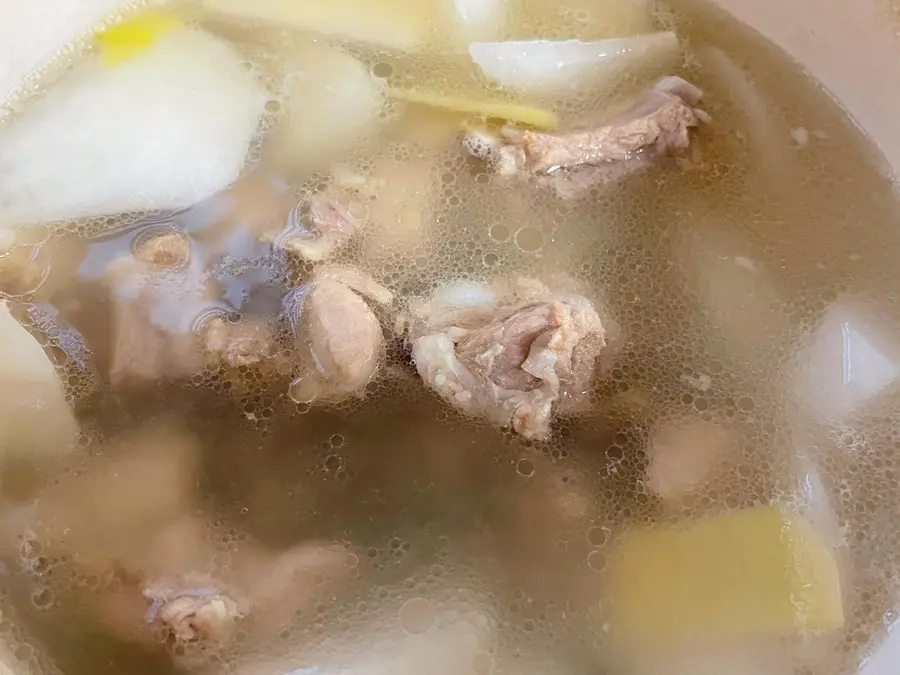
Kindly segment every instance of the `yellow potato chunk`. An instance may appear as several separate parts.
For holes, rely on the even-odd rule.
[[[699,519],[685,524],[632,530],[624,536],[610,563],[610,592],[614,626],[625,635],[642,639],[688,639],[800,633],[842,627],[844,618],[838,565],[833,553],[806,521],[769,506]]]

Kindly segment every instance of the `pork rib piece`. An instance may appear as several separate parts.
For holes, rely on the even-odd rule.
[[[704,94],[701,90],[679,77],[666,77],[645,93],[628,110],[597,127],[554,133],[521,130],[511,127],[504,128],[498,138],[483,132],[471,132],[463,138],[463,147],[467,152],[486,161],[495,172],[504,175],[525,177],[553,188],[563,198],[576,198],[595,185],[610,182],[645,166],[660,156],[680,153],[688,148],[691,141],[690,130],[710,118],[696,107]]]
[[[470,282],[457,282],[441,287],[427,300],[413,303],[410,309],[408,333],[417,370],[425,383],[447,401],[461,410],[482,416],[502,426],[510,426],[525,438],[538,439],[548,436],[552,416],[572,411],[586,399],[597,372],[597,357],[606,345],[605,330],[598,313],[586,298],[567,289],[552,288],[535,279],[520,277],[488,285]]]

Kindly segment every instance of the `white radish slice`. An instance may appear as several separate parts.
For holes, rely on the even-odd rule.
[[[463,35],[469,39],[497,39],[505,26],[507,14],[507,8],[504,0],[453,0],[454,7],[461,22]]]
[[[268,97],[235,48],[205,32],[177,27],[147,51],[115,67],[104,66],[99,58],[82,63],[0,132],[0,228],[43,222],[91,217],[130,211],[184,208],[203,200],[235,181],[241,171]]]
[[[2,454],[30,455],[37,459],[65,454],[75,447],[79,428],[66,397],[62,383],[52,362],[36,339],[12,316],[6,303],[0,304],[0,339],[4,347],[0,359],[0,380],[3,384],[0,390],[0,437],[2,441]]]
[[[579,93],[609,85],[636,67],[645,64],[659,64],[661,70],[676,60],[679,52],[678,38],[671,32],[661,32],[647,35],[588,42],[573,39],[563,41],[535,40],[500,42],[474,42],[469,47],[470,55],[485,75],[503,87],[525,93],[552,95]]]
[[[274,147],[284,164],[305,169],[325,168],[344,153],[376,134],[385,102],[383,81],[373,77],[363,63],[343,51],[320,42],[298,42],[288,61],[287,94],[286,107]]]
[[[3,20],[0,24],[0,62],[3,66],[0,70],[0,102],[6,100],[32,75],[41,70],[71,43],[80,37],[87,36],[92,28],[107,16],[131,4],[131,0],[80,0],[73,2],[54,0],[29,0],[25,2],[12,2],[3,4]]]

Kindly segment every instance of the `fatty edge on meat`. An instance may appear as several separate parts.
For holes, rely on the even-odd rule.
[[[235,181],[244,165],[249,144],[256,133],[268,94],[242,64],[240,54],[226,43],[202,31],[182,28],[173,31],[149,51],[114,68],[105,69],[97,58],[80,65],[0,133],[0,228],[132,211],[182,208],[201,201]]]

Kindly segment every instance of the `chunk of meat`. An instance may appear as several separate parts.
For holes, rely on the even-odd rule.
[[[110,377],[113,386],[132,381],[187,378],[211,367],[234,368],[259,364],[271,356],[275,337],[272,323],[249,315],[232,320],[225,317],[238,314],[226,299],[225,287],[235,279],[229,277],[223,282],[219,275],[224,266],[193,252],[191,242],[185,232],[172,227],[146,231],[134,240],[131,255],[122,256],[107,267],[102,279],[112,294],[113,337]],[[236,263],[234,275],[240,275],[241,265]]]
[[[113,336],[110,379],[113,385],[136,381],[188,377],[203,368],[203,359],[184,316],[196,316],[212,299],[214,291],[191,263],[190,242],[183,232],[170,227],[163,230],[150,230],[134,239],[131,255],[126,255],[110,263],[104,275],[104,280],[113,295]]]
[[[370,261],[382,261],[390,257],[411,255],[428,237],[439,192],[439,157],[435,156],[400,161],[392,156],[376,156],[364,173],[344,166],[334,167],[328,187],[304,201],[292,212],[286,229],[275,243],[279,248],[290,251],[311,262],[325,261],[354,237],[358,236],[365,258]]]
[[[292,385],[291,396],[297,401],[310,401],[321,398],[339,399],[360,391],[372,378],[377,370],[383,347],[383,332],[378,319],[364,297],[382,304],[391,302],[393,295],[368,275],[356,268],[339,266],[325,266],[320,268],[310,283],[294,291],[286,300],[286,310],[292,324],[298,349],[305,358],[307,369]]]
[[[119,385],[127,382],[189,377],[203,368],[202,356],[196,346],[189,326],[169,326],[166,318],[189,314],[191,305],[196,305],[198,298],[188,286],[144,284],[137,282],[134,294],[129,293],[114,298],[113,311],[112,352],[110,366],[110,380],[113,385]],[[130,282],[139,278],[130,274],[138,273],[133,259],[114,262],[109,271],[110,286],[114,288],[128,276]],[[164,310],[154,317],[153,309]]]
[[[161,624],[166,627],[176,644],[201,643],[212,640],[218,642],[226,640],[230,635],[236,621],[240,616],[239,606],[232,598],[211,588],[174,589],[166,587],[145,589],[144,596],[152,603],[147,615],[148,622]]]
[[[256,365],[271,356],[274,339],[273,328],[270,323],[262,320],[244,319],[237,321],[230,321],[220,316],[215,316],[202,324],[198,330],[203,338],[203,345],[214,362],[222,363],[232,368]]]
[[[248,231],[261,238],[270,238],[283,229],[291,211],[293,203],[288,185],[281,176],[262,169],[257,169],[244,175],[222,192],[210,200],[209,204],[214,212],[215,230],[221,233],[236,231]]]
[[[737,441],[732,432],[715,423],[697,418],[686,417],[661,421],[654,426],[647,448],[648,466],[645,484],[648,490],[664,500],[678,500],[703,488],[717,465],[723,460],[736,455]]]
[[[590,301],[578,294],[552,289],[535,279],[519,278],[490,286],[465,282],[439,288],[430,299],[411,305],[408,332],[417,369],[424,382],[449,402],[464,411],[481,415],[530,439],[548,436],[553,415],[572,411],[585,399],[597,373],[597,358],[606,345],[604,325]]]
[[[244,642],[268,638],[291,621],[296,613],[333,594],[355,574],[359,558],[345,545],[323,541],[308,541],[286,550],[270,550],[245,535],[238,544],[228,542],[227,534],[206,518],[185,513],[171,521],[165,522],[135,538],[133,548],[125,555],[104,560],[104,566],[94,565],[87,571],[106,582],[94,588],[89,599],[78,597],[78,591],[59,591],[59,602],[85,604],[92,609],[91,620],[123,640],[148,644],[160,642],[171,648],[182,667],[202,666],[234,646],[239,629]],[[80,561],[73,558],[69,563],[77,568]]]
[[[290,214],[287,228],[276,243],[279,248],[295,253],[306,260],[317,263],[326,259],[353,237],[360,226],[362,206],[346,191],[332,188],[312,196],[309,200],[298,205]],[[304,208],[308,208],[308,213],[303,214]]]
[[[51,554],[73,557],[87,568],[102,567],[108,560],[122,558],[135,549],[136,542],[154,532],[158,524],[171,521],[189,508],[199,453],[196,439],[176,428],[161,423],[160,429],[146,429],[124,435],[104,448],[104,454],[62,475],[41,493],[33,509],[17,515],[28,518],[26,525],[46,547],[52,545]],[[15,516],[11,516],[3,523],[13,529],[22,525]]]
[[[149,323],[141,309],[129,304],[119,306],[115,309],[113,335],[112,358],[110,366],[110,380],[114,387],[128,382],[187,377],[202,369],[203,364],[191,341],[178,336],[174,341],[165,330]]]
[[[391,156],[380,157],[374,161],[372,168],[365,178],[365,186],[357,189],[367,199],[367,214],[363,246],[366,260],[380,261],[393,257],[411,256],[427,239],[434,226],[434,218],[440,193],[439,172],[441,154],[434,153],[400,160]]]
[[[145,430],[121,437],[78,471],[66,474],[44,491],[34,508],[6,518],[4,546],[17,546],[19,534],[26,531],[29,544],[44,556],[63,562],[64,572],[40,580],[52,589],[59,609],[77,608],[78,614],[122,639],[150,644],[158,640],[172,648],[182,667],[206,663],[232,644],[239,626],[244,639],[266,638],[324,593],[331,594],[353,574],[359,558],[345,545],[312,540],[286,550],[271,550],[249,537],[235,537],[200,513],[194,495],[199,447],[193,437],[161,424],[161,429]],[[72,578],[93,578],[91,585],[72,583]]]
[[[309,347],[320,375],[334,383],[339,391],[353,391],[365,385],[376,367],[381,341],[381,331],[376,317],[363,299],[347,286],[334,281],[324,280],[316,282],[308,298],[307,318]]]
[[[162,233],[151,230],[135,239],[131,255],[123,255],[109,264],[102,278],[112,296],[112,334],[110,380],[115,385],[135,381],[188,377],[204,367],[202,356],[192,333],[193,318],[204,313],[212,305],[216,290],[203,273],[201,261],[193,260],[190,254],[190,243],[182,232],[167,228]]]
[[[666,77],[650,90],[627,111],[598,127],[555,133],[524,131],[507,126],[498,139],[480,131],[469,133],[463,138],[463,147],[471,154],[484,160],[499,174],[522,176],[550,186],[563,198],[577,197],[595,185],[610,182],[645,166],[655,158],[684,151],[690,144],[690,129],[709,118],[704,112],[694,107],[702,97],[702,91],[679,77]]]
[[[315,279],[319,281],[332,281],[343,284],[368,299],[382,306],[386,306],[392,303],[394,297],[392,292],[377,282],[367,273],[356,267],[348,265],[323,265],[316,270]]]
[[[495,553],[478,564],[486,565],[485,574],[491,578],[501,579],[509,591],[524,592],[534,601],[587,609],[599,600],[595,569],[585,562],[592,550],[606,542],[601,527],[591,527],[605,516],[593,494],[591,482],[586,474],[571,465],[566,466],[533,448],[524,448],[515,467],[519,477],[497,492],[498,502],[504,510],[504,528],[477,531],[469,545],[480,551],[490,550]],[[566,575],[548,575],[546,570],[561,567],[568,569]]]
[[[216,569],[214,574],[203,574],[192,570],[161,580],[144,579],[141,594],[151,603],[145,615],[147,624],[161,632],[166,643],[173,647],[181,666],[192,667],[207,664],[218,655],[234,646],[237,630],[241,630],[243,643],[268,639],[291,622],[294,616],[347,582],[354,572],[359,558],[344,545],[318,541],[306,542],[285,551],[268,551],[255,541],[248,541],[229,553],[229,563]],[[204,550],[208,566],[221,550],[208,544]],[[210,523],[201,523],[204,528],[211,529]]]
[[[169,232],[151,232],[151,236],[140,238],[136,241],[133,247],[133,257],[139,262],[152,268],[161,269],[182,267],[188,262],[190,255],[190,242],[184,233],[174,229]]]

